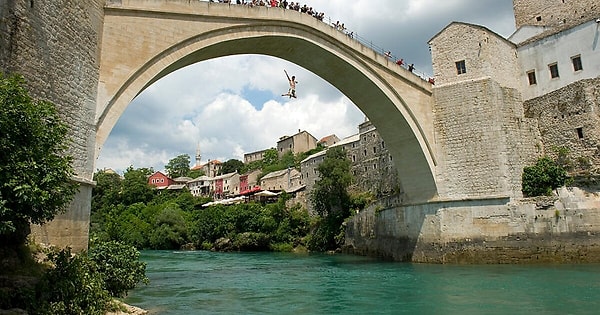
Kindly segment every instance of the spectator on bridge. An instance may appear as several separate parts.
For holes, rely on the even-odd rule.
[[[388,58],[391,58],[392,56],[392,55],[391,51],[386,51],[388,52],[385,52],[384,56]]]
[[[397,60],[396,64],[400,66],[403,66],[404,62],[405,61],[401,58],[402,59]]]
[[[412,72],[413,72],[414,68],[414,64],[411,63],[408,68],[409,71]]]

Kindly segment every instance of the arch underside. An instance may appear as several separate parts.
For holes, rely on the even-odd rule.
[[[433,168],[434,158],[426,139],[407,106],[400,96],[404,91],[397,91],[374,71],[370,70],[370,66],[357,55],[336,47],[325,47],[298,36],[268,35],[257,35],[224,40],[204,45],[200,39],[166,49],[163,57],[157,57],[152,64],[157,64],[175,51],[188,49],[189,52],[157,71],[155,67],[147,67],[125,83],[111,100],[98,122],[98,130],[105,128],[112,129],[117,119],[103,119],[110,111],[121,111],[115,114],[118,118],[133,98],[126,95],[137,95],[154,82],[172,72],[197,62],[225,56],[247,54],[267,55],[283,59],[304,67],[330,83],[347,96],[371,120],[384,140],[398,170],[405,202],[418,202],[430,200],[436,196],[437,192]],[[97,147],[101,146],[105,139],[97,139]],[[144,77],[149,78],[142,82]]]

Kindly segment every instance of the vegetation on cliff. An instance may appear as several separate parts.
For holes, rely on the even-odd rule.
[[[561,148],[556,150],[557,152],[557,157],[555,161],[546,155],[538,159],[535,165],[526,167],[523,169],[522,180],[522,191],[525,197],[548,196],[552,194],[552,190],[567,184],[569,179],[567,171],[572,166],[566,149]]]
[[[29,314],[104,314],[111,306],[111,296],[121,296],[141,281],[145,281],[145,265],[139,261],[139,254],[135,248],[115,243],[93,245],[89,253],[84,252],[73,255],[69,249],[59,250],[55,249],[41,250],[27,242],[30,224],[51,221],[57,213],[64,211],[79,187],[72,179],[74,172],[71,164],[72,158],[66,154],[69,130],[68,126],[62,122],[54,105],[49,102],[34,100],[26,90],[23,78],[18,75],[6,76],[0,72],[0,156],[0,309],[24,309]],[[47,256],[42,262],[39,256]]]
[[[58,213],[64,210],[76,191],[78,186],[70,180],[74,173],[71,163],[72,158],[65,154],[68,142],[67,135],[69,129],[61,120],[54,105],[50,102],[34,100],[26,90],[23,78],[17,75],[6,76],[0,73],[0,136],[0,187],[0,242],[6,244],[23,243],[29,231],[29,225],[43,223],[52,219]]]

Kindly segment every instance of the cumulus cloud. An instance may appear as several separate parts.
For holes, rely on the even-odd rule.
[[[356,106],[333,86],[306,69],[278,58],[254,55],[239,55],[204,61],[173,72],[146,89],[131,103],[114,127],[100,153],[96,168],[112,168],[122,173],[130,165],[137,167],[151,167],[161,171],[169,160],[181,154],[189,154],[193,164],[197,146],[200,146],[203,162],[209,159],[227,160],[233,158],[242,160],[245,153],[274,147],[279,137],[305,130],[318,138],[333,134],[341,138],[355,134],[365,117]],[[427,41],[452,21],[460,21],[483,25],[507,38],[515,29],[511,2],[492,0],[352,0],[305,0],[300,1],[327,15],[325,22],[341,21],[362,40],[381,52],[389,50],[397,57],[416,65],[419,73],[432,73]],[[298,99],[280,97],[289,88],[283,69],[299,80],[297,87]]]

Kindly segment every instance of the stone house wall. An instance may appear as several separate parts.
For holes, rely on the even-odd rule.
[[[292,136],[285,136],[280,139],[277,143],[277,149],[279,157],[288,151],[291,151],[295,154],[308,151],[317,147],[317,139],[309,133],[305,131],[299,131],[298,133]]]
[[[497,34],[484,27],[465,23],[453,22],[428,41],[431,48],[433,70],[437,86],[493,77],[501,86],[515,88],[520,87],[517,77],[519,73],[519,67],[516,52],[516,46]],[[466,73],[458,74],[457,65],[461,61],[465,61]]]
[[[484,79],[477,81],[463,82],[434,88],[436,142],[439,151],[437,173],[440,198],[460,198],[478,196],[510,196],[519,197],[521,193],[521,176],[523,167],[532,164],[543,152],[536,121],[524,117],[520,94],[514,89],[503,87],[493,80]]]
[[[599,24],[594,21],[588,21],[581,24],[573,26],[555,33],[551,33],[546,36],[542,33],[539,37],[535,37],[518,47],[517,51],[520,65],[519,81],[522,87],[521,93],[525,101],[554,91],[580,80],[595,78],[600,76],[600,55],[593,43],[598,41],[599,31]],[[550,70],[551,66],[556,68],[558,76],[553,78]],[[530,74],[536,80],[531,82],[529,78]]]
[[[541,136],[545,147],[544,153],[554,158],[558,157],[555,148],[563,147],[568,149],[576,170],[600,170],[600,118],[598,114],[600,101],[600,78],[579,81],[547,94],[524,102],[525,116],[537,119]]]
[[[262,189],[269,190],[277,190],[275,191],[285,190],[291,188],[297,183],[293,180],[300,181],[300,176],[299,171],[293,168],[286,170],[282,170],[270,173],[264,176],[260,181],[260,185]]]
[[[542,1],[538,0],[513,0],[513,4],[516,28],[526,25],[547,26],[553,26],[567,23],[569,24],[573,22],[577,23],[592,18],[596,18],[600,17],[600,3],[596,0],[546,0]]]
[[[355,181],[354,184],[358,187],[360,191],[369,191],[375,196],[379,197],[399,193],[400,185],[397,170],[383,140],[375,128],[369,120],[359,125],[359,142],[354,148],[346,149],[351,160],[351,170]]]

